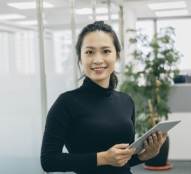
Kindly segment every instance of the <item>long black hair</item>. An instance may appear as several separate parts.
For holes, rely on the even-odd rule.
[[[115,47],[117,55],[118,56],[119,56],[118,53],[119,52],[121,51],[121,47],[120,43],[116,34],[110,25],[105,24],[104,21],[96,21],[92,24],[90,24],[83,28],[80,34],[79,34],[77,42],[75,48],[76,48],[76,52],[78,59],[78,65],[80,72],[81,72],[79,62],[81,58],[81,48],[83,39],[85,36],[85,35],[89,33],[97,30],[105,32],[109,34],[110,34],[113,39],[113,43]],[[114,71],[113,71],[110,76],[110,78],[114,85],[114,88],[116,88],[118,83],[118,79],[115,73],[118,73]],[[86,75],[81,73],[81,75],[82,75],[79,79],[79,80],[85,76]]]

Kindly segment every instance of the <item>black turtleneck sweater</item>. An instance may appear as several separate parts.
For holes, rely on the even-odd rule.
[[[97,153],[99,152],[106,151],[113,146],[117,144],[134,142],[135,132],[134,126],[135,122],[134,103],[130,97],[124,93],[115,91],[111,80],[108,88],[104,88],[91,81],[91,79],[86,76],[82,84],[79,88],[60,94],[48,112],[42,144],[41,151],[41,164],[44,171],[49,172],[62,172],[73,171],[79,174],[128,174],[131,166],[137,165],[143,162],[138,159],[138,155],[133,155],[131,159],[122,167],[116,167],[108,165],[97,166]],[[62,151],[64,144],[69,153],[63,153]]]

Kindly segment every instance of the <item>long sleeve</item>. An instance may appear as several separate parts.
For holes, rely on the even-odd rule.
[[[48,112],[46,121],[41,150],[41,165],[44,171],[49,172],[66,172],[71,171],[80,174],[117,174],[115,173],[125,174],[130,171],[130,166],[133,166],[143,162],[139,160],[137,155],[133,155],[130,161],[123,166],[119,167],[108,165],[97,166],[97,153],[106,151],[116,144],[133,142],[135,138],[134,135],[135,119],[134,104],[131,98],[126,94],[115,91],[111,81],[108,88],[103,88],[86,77],[81,87],[73,90],[62,93],[53,104]],[[68,151],[68,153],[62,152],[64,145]]]
[[[62,94],[58,98],[54,103],[50,109],[47,116],[41,149],[41,165],[44,171],[47,172],[62,172],[79,170],[90,169],[95,169],[97,166],[97,153],[74,154],[70,153],[62,153],[63,146],[64,146],[68,136],[70,132],[70,129],[73,123],[73,111],[68,107],[68,103],[71,104],[70,100],[71,100],[66,94],[66,96]]]
[[[138,154],[133,154],[135,155],[132,155],[131,159],[129,161],[130,166],[132,167],[145,162],[146,161],[142,161],[138,158]],[[134,102],[131,98],[133,104],[133,108],[132,117],[131,117],[134,127],[134,131],[136,134],[135,129],[135,107]],[[135,133],[134,136],[130,143],[131,145],[135,140]]]

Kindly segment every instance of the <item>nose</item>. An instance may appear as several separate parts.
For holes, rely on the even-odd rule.
[[[104,63],[103,62],[103,60],[101,55],[99,54],[95,55],[95,56],[93,60],[93,63],[98,64]]]

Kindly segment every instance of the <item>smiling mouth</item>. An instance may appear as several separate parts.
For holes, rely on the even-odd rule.
[[[93,70],[103,70],[107,68],[108,67],[102,67],[98,68],[90,68]]]

